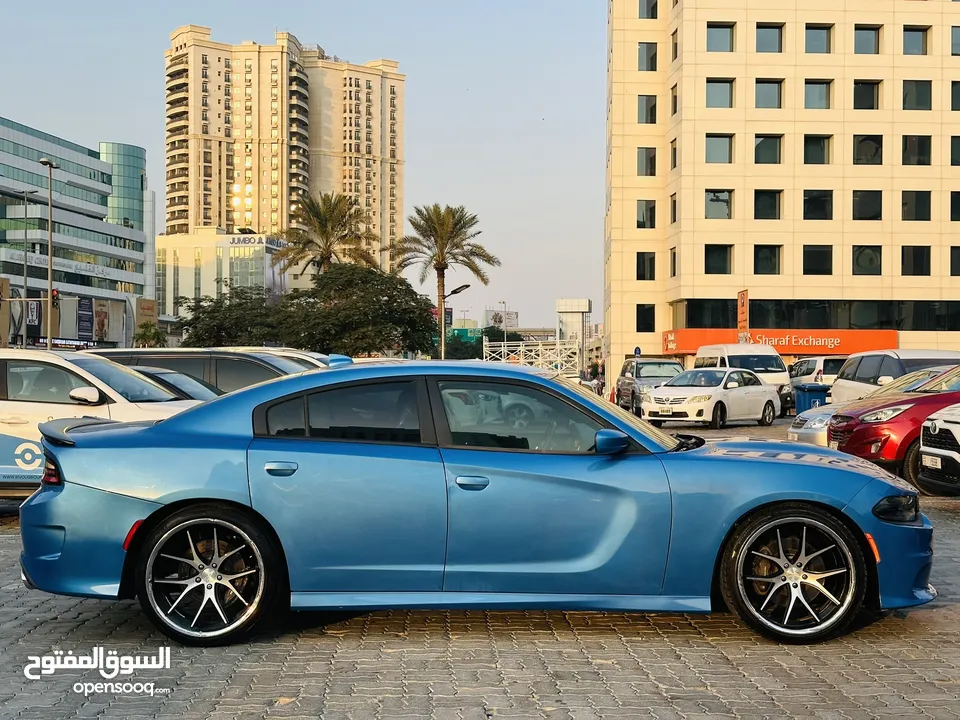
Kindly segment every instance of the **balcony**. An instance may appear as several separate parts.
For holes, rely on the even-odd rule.
[[[173,114],[174,114],[178,111],[186,111],[189,107],[189,98],[187,93],[180,93],[181,97],[177,99],[168,98],[167,102],[166,113],[168,118]]]
[[[294,120],[297,120],[306,124],[308,123],[308,115],[306,109],[293,105],[294,100],[291,97],[291,106],[289,112],[289,117]]]
[[[169,235],[184,234],[188,233],[189,229],[189,224],[185,222],[180,222],[176,223],[171,223],[166,226],[166,234]]]
[[[182,169],[171,170],[167,171],[166,176],[166,180],[168,181],[183,177],[189,177],[189,168],[180,168]]]
[[[309,191],[307,180],[298,175],[291,175],[290,183],[291,187],[299,189],[305,191]]]
[[[184,53],[172,57],[166,67],[168,74],[176,70],[176,68],[186,66],[188,63],[188,53]]]
[[[302,67],[298,65],[294,65],[291,71],[291,76],[299,80],[302,80],[305,85],[308,84],[308,77]]]
[[[169,107],[174,106],[174,103],[180,102],[187,103],[189,100],[189,86],[186,84],[181,84],[173,90],[167,92],[167,96],[166,99]]]
[[[294,106],[299,106],[305,111],[309,109],[308,103],[306,97],[298,93],[291,93],[289,100],[292,110]]]
[[[305,85],[301,85],[297,82],[291,82],[289,89],[292,94],[302,95],[304,98],[308,98],[309,96],[307,89]]]
[[[305,151],[309,150],[307,139],[299,134],[291,134],[289,142],[291,147],[301,148]]]
[[[168,142],[166,148],[168,154],[172,153],[178,150],[187,150],[189,147],[189,141],[185,140],[175,140],[177,141]]]
[[[176,118],[168,119],[166,125],[168,134],[173,135],[177,134],[177,131],[182,129],[185,133],[187,131],[189,124],[189,119],[186,113]]]
[[[184,127],[179,129],[173,130],[169,128],[167,130],[167,137],[169,138],[183,136],[187,135],[189,131],[189,127]]]
[[[176,208],[182,206],[187,206],[189,203],[189,198],[185,196],[181,197],[173,197],[167,200],[166,207],[169,208]]]
[[[189,165],[189,153],[185,152],[178,152],[169,156],[166,163],[166,166],[171,169],[176,167]]]
[[[172,73],[168,73],[166,80],[165,86],[168,93],[173,91],[173,89],[182,86],[187,86],[189,81],[189,74],[187,68],[184,67]]]
[[[189,190],[189,182],[177,182],[179,183],[174,183],[167,186],[167,197],[170,198],[176,196],[188,194]]]

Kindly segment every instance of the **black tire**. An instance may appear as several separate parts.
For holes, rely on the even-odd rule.
[[[781,405],[781,410],[780,408],[779,418],[783,418],[787,416],[788,412],[789,409],[786,407],[785,403]]]
[[[631,413],[638,417],[642,417],[642,408],[637,404],[636,399],[636,395],[634,394],[631,400]]]
[[[213,646],[235,643],[246,637],[265,621],[278,619],[286,608],[289,593],[283,555],[272,536],[245,512],[221,503],[203,503],[180,510],[161,522],[144,538],[135,567],[135,588],[142,610],[162,633],[184,645]],[[214,608],[221,617],[227,617],[224,608],[237,611],[236,617],[224,623],[224,628],[205,631],[182,627],[178,620],[185,622],[184,609],[190,615],[200,600],[194,623],[206,612],[209,619]],[[160,554],[161,548],[168,552],[182,542],[182,549],[192,549],[192,556],[182,550],[174,557],[183,559],[179,563]],[[183,594],[173,604],[169,600],[170,587],[183,587]],[[197,581],[197,588],[205,592],[201,601],[192,591],[194,585],[186,581]],[[221,576],[213,570],[222,553]],[[173,605],[162,616],[158,608],[163,605]],[[182,598],[184,610],[173,611]],[[239,547],[231,549],[231,541]],[[217,617],[213,625],[221,623]]]
[[[727,607],[736,613],[747,626],[770,639],[791,644],[821,642],[843,634],[863,607],[868,578],[863,551],[854,533],[841,521],[824,509],[803,503],[784,503],[759,510],[737,527],[725,546],[720,561],[720,589]],[[828,590],[829,596],[816,588]]]
[[[661,420],[650,420],[651,424],[655,427],[660,428],[663,426],[664,422]]]
[[[769,426],[773,425],[776,415],[774,406],[772,402],[768,401],[764,406],[761,417],[758,421],[759,426]]]
[[[920,464],[920,441],[918,438],[910,445],[905,454],[903,463],[900,474],[902,478],[918,489],[921,494],[930,495],[931,493],[923,488],[919,480]]]
[[[721,402],[717,402],[714,406],[712,414],[712,418],[709,426],[714,429],[721,429],[726,423],[726,410],[724,404]]]

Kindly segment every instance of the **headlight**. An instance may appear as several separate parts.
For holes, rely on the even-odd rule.
[[[919,498],[917,494],[890,496],[882,499],[873,507],[873,514],[880,519],[888,522],[901,523],[908,523],[916,521],[919,516]]]
[[[638,387],[641,394],[650,393],[653,389],[654,386],[649,384],[643,384]]]
[[[805,427],[812,429],[820,429],[825,427],[829,424],[830,416],[818,416],[808,421]]]
[[[790,391],[792,386],[790,385],[781,385],[778,389],[779,394],[788,394]]]
[[[641,395],[641,402],[643,403],[647,403],[652,402],[651,397],[649,394],[645,393]]]
[[[713,397],[710,395],[700,395],[689,398],[688,402],[693,403],[701,403],[710,401]]]
[[[865,414],[860,418],[861,422],[870,423],[877,423],[884,422],[897,416],[903,412],[914,406],[911,404],[894,406]]]

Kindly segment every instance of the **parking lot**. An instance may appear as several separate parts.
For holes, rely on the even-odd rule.
[[[102,680],[96,671],[63,670],[35,681],[25,678],[26,658],[59,650],[88,654],[96,645],[125,654],[154,654],[166,641],[131,602],[113,603],[57,597],[22,587],[17,562],[20,547],[15,504],[0,504],[0,718],[114,717],[119,718],[415,718],[682,718],[686,717],[811,718],[960,717],[960,501],[924,500],[924,505],[937,530],[934,582],[941,597],[919,610],[874,622],[841,639],[819,646],[780,646],[760,639],[729,615],[699,616],[569,612],[383,612],[346,617],[312,613],[290,618],[277,632],[234,647],[201,649],[172,646],[170,670],[135,671],[135,681],[155,683],[154,696],[74,692],[74,683]],[[788,418],[767,429],[746,423],[718,431],[669,424],[665,429],[703,434],[784,437]]]

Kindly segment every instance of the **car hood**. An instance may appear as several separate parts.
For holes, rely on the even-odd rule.
[[[948,404],[960,398],[960,393],[900,393],[879,398],[865,398],[845,404],[842,410],[843,415],[857,418],[867,413],[889,407],[906,404],[915,404],[919,403],[930,404]]]
[[[927,422],[935,420],[946,420],[952,422],[956,422],[960,413],[960,403],[956,403],[940,409],[933,413],[927,418]]]
[[[800,413],[798,417],[809,420],[818,417],[831,417],[839,411],[845,409],[850,403],[831,403],[806,410]]]
[[[688,387],[674,386],[662,386],[655,388],[653,392],[658,396],[663,397],[689,397],[697,395],[709,395],[719,390],[719,387],[713,386],[709,386],[705,387],[701,386]]]

